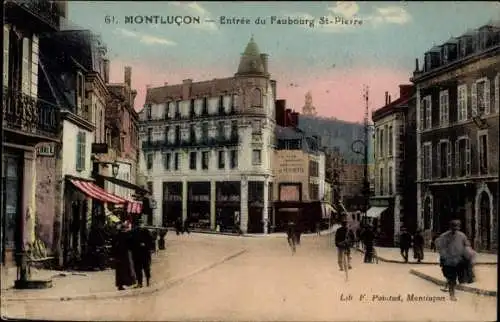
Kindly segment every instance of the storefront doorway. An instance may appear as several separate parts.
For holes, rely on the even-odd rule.
[[[249,233],[263,233],[263,217],[264,195],[264,182],[260,181],[249,181],[248,184],[248,229],[247,229]]]
[[[171,227],[175,225],[175,221],[179,218],[182,218],[182,182],[163,182],[163,196],[162,221],[162,225],[166,227]]]
[[[216,182],[216,223],[219,227],[220,231],[227,232],[233,232],[238,231],[236,215],[240,213],[241,183],[239,182]]]
[[[3,207],[2,230],[2,263],[11,262],[13,261],[13,256],[16,243],[17,232],[17,222],[20,218],[21,200],[22,195],[20,190],[22,177],[21,156],[10,154],[5,154],[3,161],[3,171],[2,176],[4,191],[2,191]]]
[[[206,229],[210,229],[210,182],[188,182],[188,195],[187,218],[192,228]]]
[[[480,196],[479,200],[480,212],[480,220],[479,224],[480,230],[480,236],[481,248],[488,250],[491,249],[491,221],[490,202],[489,197],[487,193],[483,191]]]

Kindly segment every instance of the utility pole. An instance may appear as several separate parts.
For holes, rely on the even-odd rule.
[[[365,223],[367,219],[367,212],[369,205],[370,188],[369,179],[369,171],[368,167],[369,157],[368,153],[369,137],[369,94],[369,87],[365,85],[364,88],[363,96],[365,103],[364,128],[364,173],[363,192],[365,204],[364,207],[364,211]]]

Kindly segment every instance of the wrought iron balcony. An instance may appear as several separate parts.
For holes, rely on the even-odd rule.
[[[21,133],[30,136],[38,136],[52,138],[57,136],[59,128],[59,115],[60,109],[55,105],[45,101],[37,99],[23,93],[16,91],[11,91],[4,86],[3,101],[4,129]]]
[[[196,140],[192,139],[175,141],[176,142],[171,142],[164,140],[153,140],[149,141],[147,140],[143,141],[142,145],[142,149],[145,151],[157,150],[177,148],[206,148],[226,146],[233,146],[239,144],[239,136],[236,134],[229,137],[202,138],[201,140]]]
[[[55,1],[43,0],[5,0],[5,17],[7,21],[19,26],[25,26],[32,30],[36,30],[37,32],[52,31],[58,30],[60,26],[60,18],[62,14],[60,7]]]

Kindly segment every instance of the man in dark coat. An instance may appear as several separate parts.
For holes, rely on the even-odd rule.
[[[130,229],[130,222],[126,222],[121,225],[119,233],[115,237],[113,241],[113,252],[115,271],[115,284],[118,290],[124,290],[124,286],[130,286],[135,284],[136,280],[136,276],[133,265],[131,252],[132,244]]]
[[[364,230],[363,233],[363,237],[362,241],[364,245],[365,253],[364,259],[364,263],[373,263],[374,255],[375,250],[374,249],[375,233],[374,235],[373,228],[369,225],[367,225]]]
[[[150,285],[151,271],[151,253],[154,248],[152,236],[148,229],[145,228],[141,219],[138,219],[135,227],[132,231],[132,255],[135,271],[137,278],[138,283],[138,287],[143,287],[143,271],[146,278],[146,282],[148,287]]]
[[[341,223],[341,227],[338,228],[335,234],[335,244],[337,248],[338,262],[339,267],[342,272],[343,268],[343,257],[346,252],[348,256],[348,269],[352,269],[351,264],[350,248],[351,242],[349,238],[349,230],[347,226],[347,219],[342,217]]]
[[[409,250],[411,246],[412,238],[410,234],[407,231],[405,227],[402,227],[401,230],[400,238],[399,243],[400,241],[400,247],[401,255],[404,259],[405,263],[409,262],[408,261],[408,256]]]
[[[413,245],[414,257],[417,261],[419,263],[423,260],[424,256],[424,252],[423,251],[425,242],[421,230],[417,230],[413,238]]]

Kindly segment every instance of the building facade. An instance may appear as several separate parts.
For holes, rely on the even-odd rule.
[[[44,144],[58,142],[58,106],[40,100],[38,94],[38,85],[40,70],[39,63],[39,34],[55,32],[60,28],[60,19],[66,15],[66,2],[54,3],[47,1],[28,2],[22,1],[9,1],[4,3],[3,45],[3,99],[2,103],[4,127],[2,141],[3,156],[2,163],[2,176],[3,184],[0,209],[2,221],[1,241],[2,245],[2,262],[9,264],[13,262],[15,248],[19,253],[35,240],[36,212],[36,168],[37,148]]]
[[[132,77],[132,68],[128,66],[124,67],[124,83],[109,83],[109,72],[110,62],[106,59],[104,70],[104,80],[108,89],[110,94],[106,107],[106,141],[108,149],[107,155],[101,157],[102,161],[115,162],[119,165],[115,178],[128,183],[137,184],[137,166],[139,147],[138,113],[134,109],[137,91],[132,89],[131,85]],[[134,189],[109,181],[105,181],[105,190],[127,199],[131,199],[134,193]],[[109,172],[108,166],[107,177],[114,174]]]
[[[268,54],[261,54],[252,37],[240,60],[237,73],[232,77],[200,82],[194,82],[189,79],[180,84],[147,89],[145,108],[139,113],[141,150],[139,160],[139,168],[145,175],[157,205],[154,211],[154,225],[173,223],[177,218],[188,219],[195,227],[214,229],[218,226],[228,230],[239,228],[244,232],[266,232],[269,209],[269,187],[272,181],[271,161],[275,119],[275,82],[271,80],[268,70]]]
[[[500,31],[499,24],[491,23],[434,47],[425,54],[423,70],[416,69],[412,80],[416,87],[417,99],[417,154],[419,161],[417,165],[418,186],[417,193],[419,227],[425,230],[428,234],[446,231],[450,219],[461,219],[462,228],[477,249],[485,250],[496,249],[498,244],[498,178],[499,96],[500,44]]]
[[[410,161],[406,159],[405,151],[406,141],[406,110],[414,105],[414,94],[412,85],[400,85],[400,97],[391,103],[387,91],[385,105],[373,112],[372,117],[375,129],[375,161],[374,165],[375,171],[375,193],[370,202],[370,207],[367,212],[367,217],[376,220],[380,229],[380,242],[389,245],[397,243],[401,227],[405,226],[409,231],[415,231],[416,227],[412,225],[409,217],[411,209],[405,209],[405,199],[414,200],[416,196],[405,194],[413,183],[405,179],[408,174],[404,164]]]

